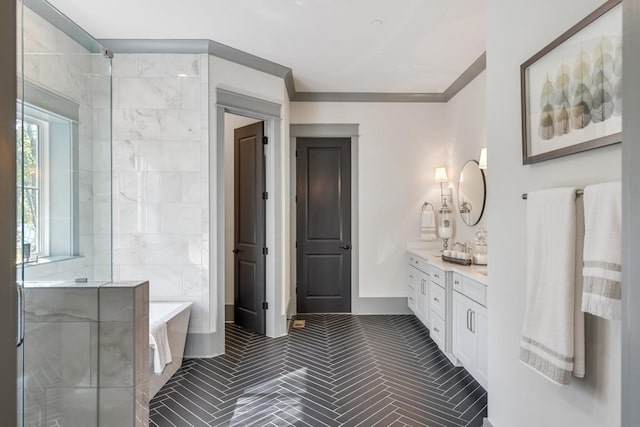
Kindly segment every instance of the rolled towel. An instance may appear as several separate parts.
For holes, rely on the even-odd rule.
[[[432,241],[437,239],[436,230],[435,214],[433,210],[424,211],[424,209],[421,213],[421,239],[423,240]]]
[[[582,311],[607,319],[619,319],[621,315],[621,272],[622,268],[621,237],[622,222],[621,182],[615,182],[586,186],[584,193],[584,209],[585,229],[583,258],[584,262],[583,274],[584,282],[582,300]]]

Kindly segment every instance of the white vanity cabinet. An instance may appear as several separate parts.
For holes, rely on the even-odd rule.
[[[431,265],[430,270],[430,281],[429,298],[431,329],[431,336],[438,346],[449,358],[455,365],[457,362],[451,355],[451,284],[449,279],[451,274],[438,267]]]
[[[409,295],[408,304],[419,320],[428,328],[430,327],[429,308],[429,283],[428,262],[425,260],[410,254],[408,259],[409,263]]]
[[[414,267],[410,265],[408,272],[408,283],[407,281],[408,289],[407,295],[408,301],[408,307],[416,314],[416,302],[417,296],[416,289],[416,285],[418,278],[419,271]]]
[[[460,362],[485,389],[487,388],[488,352],[486,293],[486,285],[463,276],[457,273],[453,273],[453,323],[452,350],[454,355]]]

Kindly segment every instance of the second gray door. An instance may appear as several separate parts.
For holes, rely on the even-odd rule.
[[[298,138],[296,150],[297,207],[297,311],[302,313],[351,312],[351,138]]]

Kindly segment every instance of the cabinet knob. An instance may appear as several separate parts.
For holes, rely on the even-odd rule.
[[[435,297],[432,299],[436,302],[439,302],[439,299]]]
[[[459,284],[459,281],[457,280],[454,281],[455,284]]]
[[[439,329],[436,327],[434,327],[434,331],[437,333],[440,333]]]

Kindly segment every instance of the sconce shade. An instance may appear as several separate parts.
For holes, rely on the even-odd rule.
[[[482,169],[487,169],[487,148],[482,148],[480,156],[479,164],[479,168]]]
[[[435,182],[440,183],[449,181],[448,180],[446,168],[446,167],[437,167],[435,171]]]

